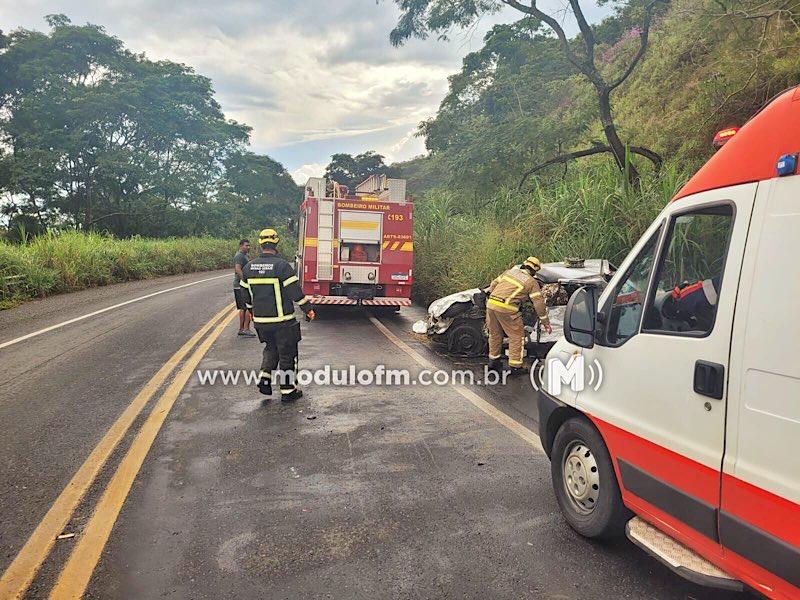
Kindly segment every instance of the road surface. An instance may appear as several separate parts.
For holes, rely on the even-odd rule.
[[[561,519],[552,493],[548,461],[537,447],[535,401],[529,382],[516,381],[504,387],[407,386],[305,386],[306,396],[296,404],[264,403],[251,384],[201,383],[198,371],[258,368],[261,346],[256,340],[236,337],[229,273],[214,272],[113,286],[34,302],[0,313],[0,573],[0,597],[175,598],[571,598],[694,599],[742,598],[694,586],[679,578],[624,540],[604,545],[579,538]],[[432,351],[409,332],[419,308],[394,316],[337,311],[302,327],[301,368],[404,369],[415,378],[425,366],[479,368],[475,363],[458,365]],[[79,317],[126,303],[86,319]]]

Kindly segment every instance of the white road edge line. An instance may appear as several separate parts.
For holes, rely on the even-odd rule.
[[[539,437],[536,433],[515,420],[467,387],[462,385],[451,384],[452,388],[477,408],[494,419],[544,455],[544,451]],[[436,369],[434,365],[404,342],[375,317],[370,314],[369,318],[373,325],[393,343],[423,367],[431,370]]]
[[[0,349],[4,348],[62,327],[136,302],[147,299],[166,293],[224,277],[228,277],[231,275],[225,274],[204,279],[163,290],[128,300],[96,311],[62,322],[25,335],[0,344]]]

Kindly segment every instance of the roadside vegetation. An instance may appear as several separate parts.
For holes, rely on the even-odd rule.
[[[656,175],[645,175],[637,192],[611,163],[590,165],[560,182],[547,185],[536,183],[528,189],[500,188],[488,197],[466,201],[457,192],[432,190],[415,207],[415,294],[418,301],[427,303],[441,296],[465,289],[484,286],[506,268],[532,253],[544,261],[560,261],[567,257],[604,258],[617,264],[685,180],[685,176],[668,167]]]
[[[485,36],[483,48],[466,56],[461,71],[450,77],[449,90],[436,115],[419,126],[430,154],[399,165],[415,198],[415,298],[425,302],[449,292],[485,285],[499,272],[532,253],[549,262],[571,257],[602,258],[618,263],[654,217],[695,170],[711,156],[713,135],[723,128],[744,124],[764,103],[783,90],[800,83],[800,3],[796,0],[632,0],[609,3],[613,14],[593,26],[581,19],[588,2],[570,2],[563,11],[580,25],[574,38],[558,36],[563,13],[548,15],[535,4],[495,0],[395,0],[402,13],[390,40],[398,44],[411,37],[449,36],[502,7],[512,7],[512,22],[497,25]],[[615,135],[625,144],[625,157],[617,155]],[[611,103],[611,122],[604,102]]]
[[[105,234],[73,232],[41,234],[22,244],[0,241],[0,309],[8,308],[28,299],[126,281],[229,267],[238,241],[209,237],[191,237],[176,239],[149,239],[137,237],[121,240]]]
[[[418,126],[429,154],[407,162],[386,166],[378,153],[335,154],[325,174],[351,186],[375,171],[406,178],[415,200],[415,298],[424,302],[457,290],[484,285],[498,272],[532,253],[547,261],[575,257],[620,260],[652,219],[694,170],[711,155],[713,134],[723,128],[742,124],[774,95],[800,81],[800,0],[624,0],[604,2],[611,14],[596,25],[585,21],[582,1],[569,2],[562,15],[510,0],[396,0],[401,15],[386,43],[402,44],[411,37],[449,36],[504,8],[510,19],[487,33],[482,48],[466,56],[436,114]],[[95,24],[75,25],[64,15],[49,15],[47,33],[21,29],[0,34],[0,194],[5,240],[0,246],[0,304],[116,281],[227,266],[239,235],[261,226],[276,226],[295,216],[300,190],[280,163],[247,150],[250,127],[225,118],[209,80],[185,65],[147,59]],[[577,25],[571,39],[562,27],[565,15]]]

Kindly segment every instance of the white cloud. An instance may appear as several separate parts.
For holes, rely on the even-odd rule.
[[[483,35],[493,24],[519,17],[513,9],[484,19],[468,33],[454,33],[451,42],[411,40],[401,48],[392,48],[387,38],[399,12],[393,1],[355,0],[174,0],[166,4],[161,0],[110,0],[104,3],[81,0],[0,0],[0,19],[5,30],[20,26],[46,30],[43,15],[63,12],[76,23],[90,22],[102,25],[135,52],[145,52],[151,60],[167,59],[185,63],[211,78],[226,115],[253,127],[252,149],[274,155],[296,173],[326,163],[331,153],[331,142],[339,140],[350,149],[356,139],[365,143],[355,151],[378,150],[390,160],[401,160],[421,153],[425,149],[422,140],[410,136],[420,122],[434,114],[447,88],[447,76],[458,70],[464,54],[481,47]]]
[[[310,177],[319,177],[323,176],[327,165],[323,163],[308,163],[310,164],[305,164],[291,171],[291,174],[295,182],[299,185],[304,185]]]

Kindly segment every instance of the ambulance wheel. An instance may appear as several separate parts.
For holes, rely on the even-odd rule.
[[[555,436],[551,458],[551,474],[558,504],[568,523],[576,531],[584,537],[606,539],[623,535],[625,523],[633,516],[623,504],[619,487],[608,450],[597,429],[585,418],[574,418],[566,421]]]

